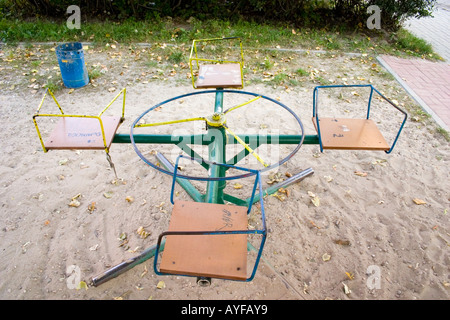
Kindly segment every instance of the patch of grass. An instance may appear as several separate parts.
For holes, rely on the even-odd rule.
[[[54,93],[58,91],[63,88],[63,86],[54,81],[50,80],[44,85],[44,88],[47,88]]]
[[[168,60],[172,63],[178,64],[186,59],[185,54],[183,51],[176,48],[175,49],[171,48],[170,51],[170,53],[168,57]]]
[[[272,68],[274,64],[270,59],[270,58],[266,56],[264,59],[264,62],[262,64],[265,70],[269,70],[272,69]]]
[[[280,85],[284,84],[289,80],[289,76],[285,73],[279,73],[275,75],[271,81],[271,83],[272,83],[276,85]]]
[[[186,21],[178,19],[158,18],[143,21],[127,20],[120,22],[103,21],[105,22],[83,21],[80,29],[69,29],[66,24],[66,20],[50,21],[39,19],[29,21],[9,20],[4,18],[0,20],[0,40],[9,44],[20,42],[32,43],[36,41],[43,42],[58,42],[79,41],[100,44],[117,42],[127,44],[142,42],[155,44],[162,43],[190,46],[193,39],[231,37],[235,36],[242,38],[244,48],[298,48],[309,50],[321,50],[353,52],[362,52],[375,55],[383,53],[398,55],[405,55],[422,56],[429,59],[439,58],[432,50],[430,45],[403,29],[391,35],[383,32],[372,32],[369,37],[365,28],[357,28],[352,31],[344,31],[337,29],[304,28],[300,29],[282,23],[276,24],[259,24],[254,22],[244,21],[231,22],[212,19],[203,21],[192,18]],[[181,59],[181,54],[173,51],[171,59],[175,63]]]
[[[431,45],[426,41],[413,35],[413,34],[408,31],[404,29],[400,29],[395,36],[396,40],[395,45],[398,49],[406,52],[411,55],[418,56],[424,56],[431,57],[436,54],[434,53]]]
[[[308,76],[309,74],[310,73],[301,68],[299,68],[294,72],[298,75],[304,77],[304,76]]]
[[[447,142],[450,142],[450,133],[444,129],[440,127],[438,129],[437,127],[437,132],[443,136]]]
[[[101,72],[99,68],[95,67],[92,67],[94,68],[88,70],[88,75],[90,80],[93,80],[99,78],[101,76]]]
[[[313,79],[318,82],[321,85],[327,85],[331,84],[330,81],[320,76],[318,76]]]

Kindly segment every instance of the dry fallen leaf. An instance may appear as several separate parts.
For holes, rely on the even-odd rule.
[[[82,194],[78,194],[72,198],[70,203],[69,204],[70,207],[78,207],[82,204],[76,199],[82,196],[80,195]]]
[[[271,195],[273,196],[280,200],[281,201],[283,201],[287,198],[282,194],[278,194],[280,193],[276,192],[273,194]]]
[[[86,283],[87,282],[81,281],[80,282],[77,286],[76,289],[79,290],[83,288],[86,290],[88,290],[88,287]]]
[[[145,228],[141,226],[137,229],[136,233],[141,236],[141,238],[145,239],[146,238],[150,235],[150,232],[148,232],[144,229]]]
[[[243,186],[241,184],[237,183],[234,184],[234,189],[241,189]]]
[[[165,284],[164,281],[159,281],[156,287],[159,289],[165,288]]]
[[[124,199],[128,202],[131,203],[134,201],[134,198],[130,196],[128,196]]]
[[[310,197],[311,202],[317,207],[320,206],[320,201],[319,197],[314,194],[313,192],[309,191],[308,190],[308,194]]]
[[[341,245],[348,246],[350,245],[350,241],[349,240],[345,240],[339,239],[338,240],[334,240],[335,243]]]
[[[111,192],[104,192],[103,195],[105,198],[110,199],[112,196],[113,192],[109,191]]]
[[[290,190],[288,190],[290,189],[280,188],[279,187],[278,192],[283,193],[288,197],[290,196]]]
[[[323,254],[322,259],[324,262],[325,260],[325,262],[330,260],[331,259],[331,255],[327,253],[326,253],[324,254]]]
[[[144,270],[141,274],[140,276],[141,278],[145,276],[148,272],[147,266],[144,266]]]
[[[355,171],[354,173],[359,176],[363,177],[367,177],[365,176],[369,175],[365,172]]]
[[[418,205],[423,205],[427,203],[423,200],[416,198],[415,199],[414,197],[413,202]]]
[[[343,284],[343,289],[345,294],[348,295],[352,292],[351,291],[345,283],[341,283]]]
[[[96,209],[96,202],[92,202],[88,205],[88,209],[89,213],[91,213],[95,211]]]
[[[345,272],[345,273],[350,280],[353,280],[354,278],[354,274],[349,272]]]
[[[277,172],[279,173],[275,173],[269,174],[268,179],[269,177],[269,181],[267,181],[267,184],[272,184],[277,182],[281,182],[283,181],[282,174],[281,172]]]

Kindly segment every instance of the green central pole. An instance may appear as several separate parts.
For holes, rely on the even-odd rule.
[[[226,140],[227,136],[224,127],[214,127],[208,125],[208,137],[212,142],[208,145],[209,149],[209,160],[213,162],[226,163]],[[224,204],[223,194],[226,185],[226,181],[208,181],[205,197],[205,202]],[[223,112],[223,92],[218,87],[215,98],[215,105],[214,112],[219,114]],[[226,170],[224,167],[212,165],[209,170],[209,177],[224,177]]]

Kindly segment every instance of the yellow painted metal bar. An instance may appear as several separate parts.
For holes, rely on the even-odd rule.
[[[240,144],[244,146],[244,148],[248,150],[251,155],[252,155],[261,163],[266,167],[270,165],[266,163],[253,149],[240,138],[226,126],[224,126],[225,130],[231,134]]]
[[[36,119],[37,116],[41,116],[39,114],[40,110],[42,107],[45,99],[47,95],[47,93],[51,95],[54,101],[58,107],[61,113],[61,115],[64,115],[64,113],[61,107],[51,90],[47,88],[41,101],[38,107],[34,116],[33,117],[33,121],[42,147],[44,152],[48,152],[48,151],[45,147],[42,136],[39,129]]]
[[[241,62],[240,61],[232,60],[223,60],[215,59],[197,58],[193,58],[190,60],[197,61],[198,64],[198,61],[210,62],[223,63],[234,63],[241,64]]]
[[[105,150],[108,154],[109,150],[107,146],[104,129],[103,123],[100,116],[79,115],[75,115],[57,114],[39,114],[32,118],[38,131],[38,135],[40,139],[44,152],[47,152],[43,142],[42,137],[37,126],[37,123],[35,119],[37,116],[42,117],[63,117],[82,118],[91,118],[99,120],[102,135],[102,139],[105,147]]]
[[[123,103],[122,114],[122,118],[124,118],[125,106],[126,88],[123,88],[112,100],[99,114],[98,117],[101,117],[104,112],[112,105],[119,96],[123,93]]]
[[[195,40],[194,40],[192,45],[190,54],[189,61],[191,76],[192,84],[195,89],[195,81],[194,76],[192,63],[193,59],[192,57],[195,50],[195,54],[196,58],[198,58],[197,53],[196,47]],[[197,63],[197,69],[199,68],[198,64],[198,60]]]
[[[61,114],[65,114],[64,113],[60,105],[51,91],[47,88],[41,101],[37,109],[35,114],[37,115],[40,111],[40,110],[43,105],[45,99],[47,95],[47,93],[51,95],[56,104],[61,112]]]
[[[48,151],[45,147],[42,137],[42,136],[38,127],[37,122],[35,118],[35,117],[34,115],[33,120],[34,124],[37,131],[38,136],[42,147],[45,154]]]
[[[116,101],[119,96],[123,93],[122,117],[122,121],[124,119],[125,107],[126,92],[126,88],[122,89],[112,100],[100,113],[98,116],[82,115],[68,115],[64,113],[61,107],[53,93],[47,87],[47,89],[35,114],[33,117],[33,121],[38,134],[38,136],[44,152],[49,152],[45,147],[44,142],[37,123],[36,118],[39,117],[63,117],[86,118],[90,118],[97,119],[99,122],[101,130],[103,143],[105,148],[106,153],[109,153],[109,149],[107,146],[104,128],[103,123],[101,117],[106,110]],[[41,114],[39,113],[43,105],[45,99],[47,95],[48,92],[52,97],[62,114]]]
[[[157,123],[141,124],[137,124],[136,123],[135,128],[141,127],[145,127],[156,126],[172,124],[179,123],[194,121],[202,120],[206,121],[207,119],[204,117],[198,117],[196,118],[192,118],[177,120],[162,122]]]
[[[241,39],[237,37],[225,37],[223,38],[197,39],[193,41],[190,53],[189,60],[190,69],[192,85],[195,89],[195,80],[193,66],[193,62],[195,61],[198,70],[199,68],[199,62],[201,61],[205,62],[226,63],[237,63],[240,65],[241,79],[241,87],[244,87],[244,77],[243,73],[244,61],[243,48]],[[241,60],[228,60],[210,59],[198,58],[197,42],[222,41],[220,40],[238,40],[240,48],[240,54]],[[195,58],[193,57],[195,53]]]
[[[232,111],[236,109],[244,106],[250,104],[250,103],[255,101],[261,98],[261,96],[258,96],[245,102],[237,106],[231,108],[225,111],[224,114],[228,114],[227,113]]]
[[[244,61],[243,48],[241,39],[239,39],[240,44],[241,56],[241,63],[240,61],[241,67],[241,82],[242,82],[241,84],[243,88],[244,86],[244,77],[243,73]]]

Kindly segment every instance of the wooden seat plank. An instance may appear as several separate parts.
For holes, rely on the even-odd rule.
[[[319,121],[321,137],[323,149],[361,150],[379,150],[386,151],[390,149],[390,148],[383,136],[374,122],[370,119],[353,119],[331,118],[320,118]],[[316,118],[313,116],[313,122],[317,130]]]
[[[245,280],[247,276],[247,234],[221,235],[173,235],[167,236],[160,266],[161,271],[167,273],[238,280]],[[247,207],[186,201],[175,201],[168,231],[214,231],[247,230]]]
[[[105,147],[102,136],[102,134],[99,120],[95,118],[67,117],[61,117],[44,145],[48,150],[57,149],[104,149]],[[121,122],[121,117],[115,116],[105,116],[100,119],[102,119],[107,147],[109,148],[116,132]]]
[[[242,80],[241,73],[240,64],[234,63],[228,63],[224,64],[206,64],[200,65],[198,78],[196,84],[196,88],[238,88],[242,87]]]

